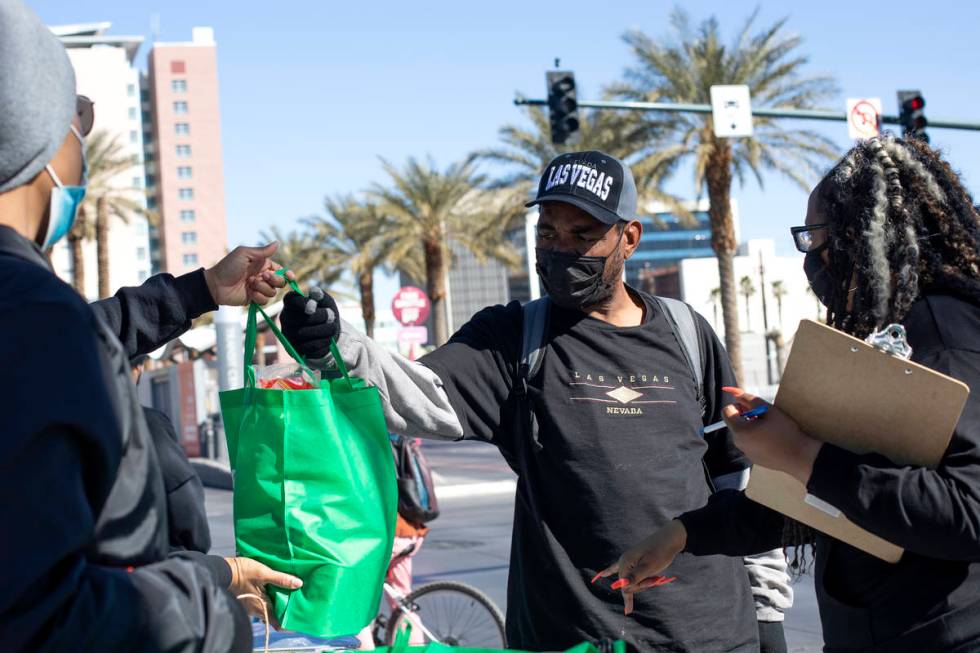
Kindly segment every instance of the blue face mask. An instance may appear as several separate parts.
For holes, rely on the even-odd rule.
[[[42,250],[47,250],[69,232],[75,220],[78,209],[85,195],[88,171],[84,139],[75,127],[71,124],[70,128],[73,134],[78,138],[81,145],[82,159],[82,177],[81,184],[77,186],[65,186],[49,163],[45,168],[55,183],[55,187],[51,191],[51,196],[47,231],[41,246]]]

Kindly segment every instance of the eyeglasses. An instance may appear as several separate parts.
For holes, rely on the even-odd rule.
[[[94,103],[89,97],[82,95],[76,95],[76,113],[79,119],[80,125],[80,130],[83,136],[88,136],[92,129],[94,124]]]
[[[826,230],[830,225],[826,223],[820,224],[791,227],[791,233],[797,250],[803,253],[808,253],[819,247],[814,245],[813,232],[819,230]]]

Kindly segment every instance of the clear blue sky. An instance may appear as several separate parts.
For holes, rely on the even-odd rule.
[[[193,25],[214,26],[218,49],[225,173],[230,245],[256,241],[259,231],[273,224],[289,231],[298,217],[322,212],[323,195],[358,190],[383,179],[377,156],[401,163],[407,156],[432,154],[441,166],[496,141],[497,127],[522,118],[512,101],[516,90],[534,98],[544,95],[544,72],[556,56],[576,74],[581,98],[597,98],[601,87],[619,77],[632,58],[621,37],[625,30],[638,27],[653,36],[665,34],[672,3],[664,2],[412,2],[268,2],[108,0],[98,1],[37,0],[30,3],[48,24],[109,20],[114,34],[149,34],[150,14],[160,14],[160,40],[189,40]],[[879,96],[887,113],[897,113],[895,90],[920,87],[927,99],[926,116],[980,119],[980,3],[953,1],[869,3],[825,0],[761,4],[760,26],[789,15],[788,28],[806,38],[802,51],[811,57],[810,72],[835,75],[842,92],[834,107],[843,110],[846,96]],[[743,238],[774,237],[783,252],[792,250],[786,228],[803,222],[806,194],[773,174],[762,191],[753,183],[734,192],[741,208]],[[980,133],[932,129],[932,142],[944,148],[975,194],[980,194]],[[687,0],[683,4],[694,21],[716,14],[727,34],[738,28],[757,2]],[[848,142],[844,123],[815,124],[844,147]],[[671,191],[688,196],[695,194],[689,172],[672,181]],[[145,66],[146,45],[138,57]]]

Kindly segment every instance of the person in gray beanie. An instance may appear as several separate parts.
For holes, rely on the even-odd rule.
[[[75,95],[75,76],[63,46],[21,0],[0,0],[0,353],[6,380],[0,388],[0,414],[5,419],[0,442],[0,560],[4,590],[0,595],[0,639],[6,651],[61,651],[65,650],[201,652],[249,651],[252,640],[249,619],[235,595],[262,592],[254,579],[235,578],[185,557],[169,557],[166,495],[160,467],[130,375],[129,359],[153,350],[184,332],[195,318],[224,304],[266,303],[285,283],[270,258],[278,245],[237,248],[214,266],[177,277],[160,273],[137,288],[123,288],[113,297],[90,305],[54,274],[43,252],[69,231],[85,189],[85,137],[93,126],[93,103]],[[299,580],[265,569],[265,582],[295,588]]]

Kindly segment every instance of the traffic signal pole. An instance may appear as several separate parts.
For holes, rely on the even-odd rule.
[[[581,108],[644,111],[655,111],[712,114],[712,105],[700,104],[645,102],[597,101],[578,101],[577,105]],[[753,107],[751,111],[752,115],[762,117],[847,122],[847,112],[768,108],[757,108]],[[935,119],[929,118],[928,129],[936,128],[980,131],[980,122]],[[547,100],[520,98],[515,98],[514,104],[520,106],[548,106]],[[902,125],[899,116],[882,114],[879,119],[882,124]]]

